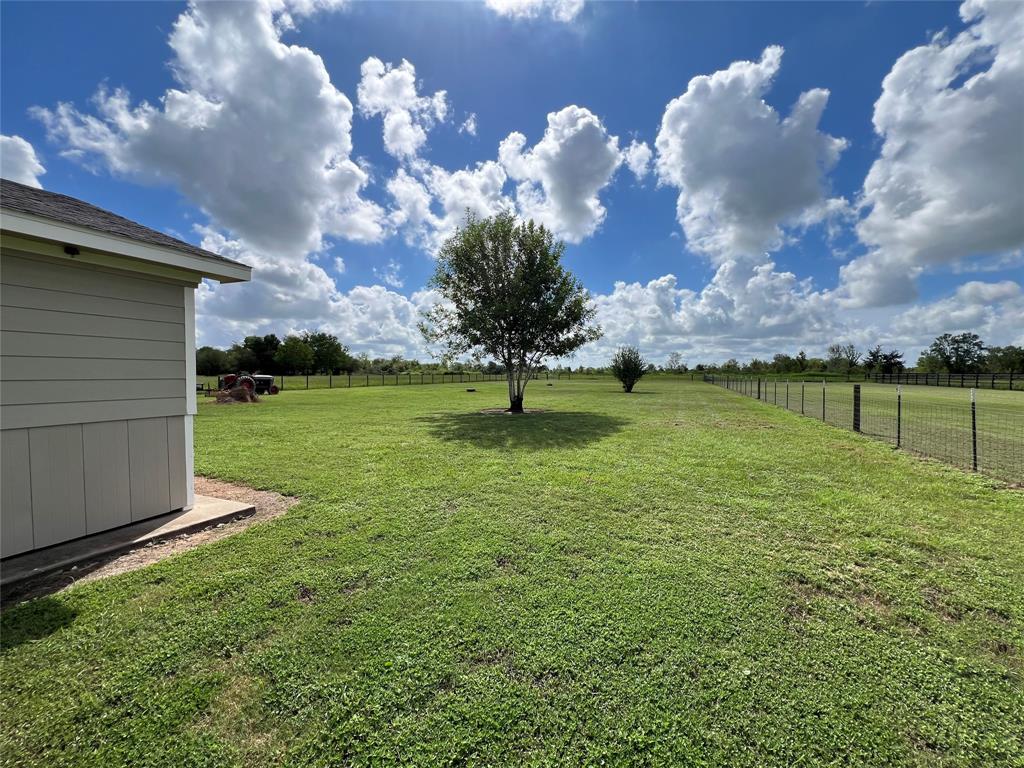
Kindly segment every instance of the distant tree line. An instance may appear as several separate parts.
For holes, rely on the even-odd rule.
[[[353,355],[347,346],[341,343],[337,336],[321,331],[310,331],[295,335],[287,335],[282,339],[274,334],[248,336],[226,349],[204,346],[196,350],[196,373],[202,376],[214,376],[238,371],[275,375],[330,374],[385,374],[475,371],[491,374],[504,374],[504,368],[493,361],[454,361],[447,365],[439,363],[425,363],[400,356],[370,358],[367,354]]]
[[[249,336],[225,350],[205,345],[197,350],[197,373],[206,377],[239,371],[277,375],[310,374],[388,374],[473,371],[496,375],[505,373],[504,367],[495,361],[468,360],[445,363],[425,363],[400,356],[370,358],[367,354],[354,355],[336,336],[322,331],[312,331],[279,339],[277,335]],[[877,345],[863,352],[850,343],[830,345],[824,358],[810,357],[802,350],[795,355],[777,353],[770,360],[754,358],[742,364],[734,358],[720,364],[696,363],[692,371],[754,374],[849,373],[897,373],[907,370],[926,373],[1024,373],[1024,346],[986,346],[976,333],[941,335],[920,354],[914,366],[907,366],[902,352]],[[536,371],[560,374],[608,374],[610,366],[539,365]],[[672,352],[661,366],[645,362],[645,372],[685,373],[691,370],[678,352]]]
[[[1018,346],[988,347],[976,333],[944,334],[936,338],[927,350],[922,351],[912,368],[905,363],[903,353],[895,349],[886,350],[879,344],[863,352],[851,343],[830,345],[825,358],[809,357],[802,350],[794,356],[781,353],[768,360],[755,358],[743,364],[733,358],[721,364],[697,364],[695,371],[756,374],[763,373],[794,374],[801,373],[872,373],[891,374],[909,370],[926,373],[1024,373],[1024,348]]]

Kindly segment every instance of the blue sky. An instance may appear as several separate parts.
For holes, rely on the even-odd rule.
[[[415,316],[432,298],[423,289],[432,268],[431,250],[455,223],[442,202],[455,186],[450,174],[489,163],[502,188],[450,198],[485,212],[500,204],[540,217],[568,240],[567,261],[596,297],[607,337],[579,356],[596,362],[618,343],[637,343],[656,359],[678,349],[692,362],[805,348],[814,353],[836,339],[897,345],[913,357],[928,338],[946,330],[976,330],[994,343],[1023,343],[1021,175],[1024,166],[1024,103],[1005,66],[1023,46],[1019,6],[945,3],[587,3],[571,0],[492,5],[471,3],[354,3],[310,12],[289,3],[244,6],[223,20],[212,7],[167,3],[5,3],[2,7],[2,133],[32,146],[5,140],[4,175],[14,177],[29,151],[44,169],[37,182],[256,265],[256,286],[204,289],[200,295],[202,342],[225,344],[247,332],[329,327],[357,350],[427,356],[415,335]],[[224,104],[243,119],[200,134],[160,102],[170,88],[188,95],[190,106]],[[407,60],[405,103],[384,87],[375,113],[359,83],[385,85],[360,72],[371,56],[392,74]],[[381,132],[387,115],[422,130],[414,150],[388,152]],[[819,116],[787,134],[785,122],[799,99],[817,88],[829,91]],[[397,197],[388,183],[400,176],[429,201],[430,219],[414,221],[412,202]],[[317,149],[330,165],[346,160],[360,180],[343,183],[293,145]],[[307,65],[318,57],[326,71],[330,97],[290,98],[319,77]],[[641,179],[627,167],[625,151],[633,140],[648,145],[652,159]],[[299,234],[282,245],[265,223],[291,206],[295,221],[279,232]],[[229,35],[252,21],[276,25],[265,39]],[[119,112],[94,97],[103,85],[127,92]],[[295,67],[281,63],[278,44],[305,49]],[[498,148],[514,131],[524,135],[517,152],[502,156]],[[711,96],[687,89],[698,75],[714,79]],[[164,114],[126,123],[145,101]],[[347,202],[325,201],[312,192],[319,184]],[[180,17],[192,22],[190,34],[172,39]],[[669,102],[686,94],[667,129]],[[744,122],[763,98],[769,112]],[[875,109],[891,72],[889,100]],[[923,91],[913,82],[937,80]],[[548,115],[564,116],[557,130]]]

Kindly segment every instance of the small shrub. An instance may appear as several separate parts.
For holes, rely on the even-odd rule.
[[[622,347],[615,353],[610,366],[612,373],[622,384],[624,391],[628,393],[632,391],[635,384],[643,376],[647,369],[647,363],[637,348],[633,347]]]

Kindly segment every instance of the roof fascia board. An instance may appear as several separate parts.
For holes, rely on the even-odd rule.
[[[53,262],[62,262],[88,266],[102,271],[123,273],[129,272],[178,284],[198,285],[204,277],[202,273],[183,269],[153,262],[140,260],[81,248],[77,255],[69,255],[64,252],[63,245],[49,241],[13,235],[8,230],[0,234],[0,246],[6,252],[12,255],[33,257]]]
[[[251,268],[241,264],[232,264],[213,259],[203,258],[171,249],[52,220],[47,218],[8,210],[0,213],[0,228],[13,233],[106,253],[152,263],[174,267],[225,283],[247,281],[251,279]]]

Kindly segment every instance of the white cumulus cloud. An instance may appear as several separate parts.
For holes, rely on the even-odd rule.
[[[764,98],[781,64],[783,48],[770,45],[757,62],[741,61],[732,63],[727,69],[692,78],[685,93],[668,103],[656,141],[658,181],[678,189],[677,215],[690,248],[717,261],[776,249],[782,245],[784,225],[807,225],[823,218],[837,205],[828,203],[825,175],[836,163],[847,142],[817,129],[829,95],[826,89],[813,89],[802,93],[788,116],[782,117]]]
[[[476,136],[477,132],[477,116],[475,112],[474,113],[470,113],[461,125],[458,130],[459,133],[466,133],[472,136]]]
[[[487,161],[470,168],[450,172],[438,166],[426,165],[417,176],[401,168],[386,186],[395,206],[391,214],[391,224],[403,233],[407,243],[432,253],[463,223],[467,211],[482,217],[491,216],[501,211],[514,209],[513,201],[503,193],[507,177],[502,165],[493,161]]]
[[[584,0],[486,0],[486,5],[499,15],[517,19],[531,19],[546,15],[558,21],[565,22],[572,22],[584,7]]]
[[[517,181],[516,200],[521,216],[541,222],[570,243],[578,243],[595,232],[605,218],[606,211],[599,198],[599,193],[609,182],[622,161],[617,137],[609,135],[600,119],[587,109],[573,105],[547,115],[548,124],[542,139],[531,148],[526,149],[527,139],[522,133],[514,132],[500,143],[499,159],[511,179]]]
[[[321,58],[305,47],[282,44],[279,34],[300,16],[329,4],[314,2],[266,2],[192,4],[178,18],[168,41],[174,53],[170,66],[180,87],[166,90],[157,106],[144,102],[133,106],[126,91],[99,89],[94,100],[95,113],[86,113],[67,103],[35,110],[66,155],[87,160],[98,158],[113,172],[147,182],[172,184],[223,228],[228,229],[253,248],[295,259],[322,247],[326,235],[371,242],[383,237],[384,210],[359,196],[369,177],[350,157],[352,106],[348,98],[333,86]]]
[[[446,91],[437,91],[431,96],[419,96],[417,87],[415,67],[405,59],[396,67],[372,56],[361,65],[361,78],[357,92],[360,112],[367,116],[383,115],[384,129],[384,146],[388,153],[399,159],[414,158],[426,142],[427,131],[440,121],[444,121],[448,108]]]
[[[932,339],[944,333],[970,331],[978,333],[986,342],[997,345],[1008,343],[1020,344],[1024,337],[1024,295],[1019,284],[1010,280],[990,283],[973,281],[960,285],[952,295],[907,309],[894,317],[889,333],[906,340],[911,348],[925,348]]]
[[[605,337],[587,351],[587,355],[607,357],[616,347],[626,344],[635,345],[655,360],[673,351],[688,353],[693,361],[722,359],[729,356],[764,355],[787,350],[793,345],[821,346],[842,327],[835,316],[834,303],[828,296],[814,290],[809,281],[798,279],[793,273],[776,271],[773,262],[755,264],[741,260],[727,262],[719,267],[710,282],[698,291],[678,287],[676,276],[669,274],[645,283],[617,282],[611,293],[595,295],[594,300]]]
[[[399,262],[391,258],[383,268],[374,268],[374,275],[385,284],[393,288],[400,288],[404,287],[404,280],[401,276],[401,266]]]
[[[280,260],[249,249],[242,243],[207,228],[203,233],[202,246],[253,266],[253,281],[243,286],[203,283],[197,292],[197,312],[201,317],[197,327],[200,344],[225,346],[251,333],[283,335],[317,328],[334,333],[356,353],[366,352],[372,356],[395,355],[425,359],[429,354],[416,327],[422,312],[438,300],[433,291],[417,291],[408,297],[380,285],[354,287],[347,291],[339,291],[333,279],[320,266],[308,261]]]
[[[642,182],[651,170],[652,151],[646,142],[640,142],[633,140],[623,153],[624,162],[629,169],[633,174],[638,182]]]
[[[875,306],[906,302],[916,296],[915,279],[924,269],[959,262],[978,255],[1000,255],[1024,248],[1024,3],[968,1],[959,11],[968,28],[950,40],[943,34],[901,56],[884,80],[873,118],[875,130],[883,141],[880,155],[871,168],[864,183],[862,204],[868,211],[857,227],[859,237],[870,251],[842,268],[842,290],[851,306]]]
[[[44,167],[37,156],[31,143],[19,136],[13,136],[1,135],[0,140],[0,175],[4,178],[37,188],[43,187],[38,178],[46,172]]]
[[[37,188],[42,188],[39,177],[47,172],[37,156],[31,143],[19,136],[13,136],[1,135],[0,140],[0,175],[4,178]]]

